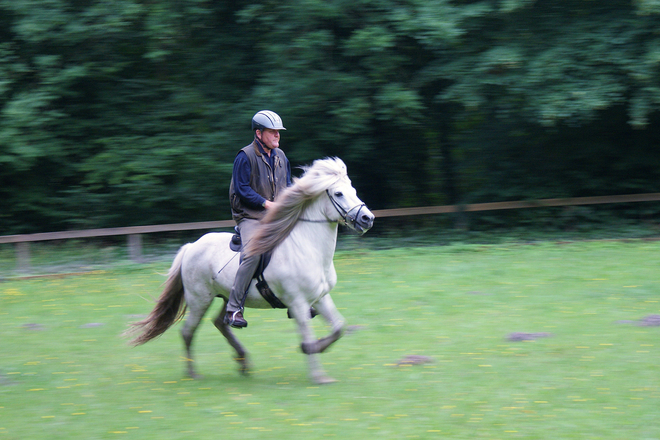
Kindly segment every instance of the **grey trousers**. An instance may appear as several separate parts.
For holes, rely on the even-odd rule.
[[[239,267],[232,287],[227,305],[227,312],[234,312],[242,309],[243,302],[245,295],[259,263],[260,255],[243,258]],[[249,242],[259,226],[259,221],[252,219],[244,219],[239,222],[238,227],[240,233],[243,246]]]

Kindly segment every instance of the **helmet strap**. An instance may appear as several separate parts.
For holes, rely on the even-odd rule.
[[[264,152],[270,156],[270,151],[272,151],[272,149],[268,147],[263,143],[261,139],[257,137],[256,133],[256,129],[255,132],[255,140]],[[260,131],[263,133],[260,129],[259,131]]]

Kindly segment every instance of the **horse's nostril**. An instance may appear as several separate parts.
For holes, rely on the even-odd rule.
[[[360,218],[361,219],[361,223],[368,228],[372,228],[371,227],[373,224],[373,217],[367,214],[363,214]]]

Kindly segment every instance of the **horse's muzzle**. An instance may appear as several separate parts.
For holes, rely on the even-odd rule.
[[[374,223],[375,217],[367,207],[363,206],[359,211],[354,221],[355,230],[362,235],[372,228]]]

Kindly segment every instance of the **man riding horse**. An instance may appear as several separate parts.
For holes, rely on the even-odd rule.
[[[271,207],[274,200],[283,189],[291,185],[291,173],[290,164],[284,152],[279,148],[280,130],[286,130],[283,126],[281,118],[275,112],[263,110],[255,114],[252,119],[253,142],[239,151],[234,161],[232,178],[229,191],[232,215],[236,223],[244,246],[248,243],[258,228],[259,222]],[[243,258],[238,269],[228,302],[224,323],[236,328],[245,328],[248,324],[242,314],[246,293],[259,263],[260,255]]]

